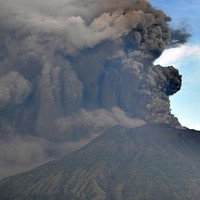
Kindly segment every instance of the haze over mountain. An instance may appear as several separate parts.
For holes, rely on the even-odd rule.
[[[169,30],[170,18],[161,11],[154,8],[146,0],[127,0],[123,1],[117,0],[102,1],[94,0],[47,0],[43,1],[21,0],[0,0],[0,34],[1,38],[0,45],[0,172],[1,178],[29,169],[53,159],[58,158],[74,150],[78,149],[113,126],[119,125],[128,128],[134,128],[149,123],[164,124],[178,128],[182,128],[177,118],[171,114],[169,97],[181,89],[181,76],[175,67],[154,66],[153,61],[161,55],[165,48],[169,48],[186,41],[189,35],[181,30]]]
[[[15,200],[31,200],[35,199],[40,200],[62,200],[66,199],[71,200],[140,200],[148,199],[159,200],[186,200],[190,199],[197,200],[200,198],[200,159],[199,155],[200,151],[200,132],[189,130],[178,130],[167,125],[159,125],[147,124],[141,127],[130,129],[118,126],[110,129],[89,144],[77,151],[62,158],[35,169],[29,172],[6,179],[0,182],[0,200],[6,200],[10,199]]]

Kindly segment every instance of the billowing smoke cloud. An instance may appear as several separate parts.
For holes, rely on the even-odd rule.
[[[1,138],[0,143],[0,179],[5,177],[11,175],[18,173],[25,170],[33,168],[53,159],[58,158],[66,154],[78,149],[86,144],[98,136],[98,135],[112,127],[118,125],[130,128],[134,128],[145,124],[145,122],[141,120],[137,119],[132,119],[126,116],[126,114],[120,108],[114,107],[111,112],[107,111],[103,109],[99,109],[92,111],[81,110],[78,112],[65,118],[57,119],[56,123],[57,131],[54,137],[54,141],[50,141],[39,137],[35,137],[28,135],[24,136],[20,136],[15,134],[11,134],[5,135]],[[56,139],[59,139],[59,141],[55,142]],[[57,134],[61,135],[58,138]]]
[[[187,42],[191,36],[190,32],[189,34],[188,31],[185,29],[187,28],[184,28],[180,29],[171,29],[171,40],[169,46],[170,48],[175,47],[176,47]]]
[[[6,106],[10,104],[13,105],[15,105],[22,104],[27,97],[31,94],[32,90],[32,85],[21,75],[17,72],[15,72],[13,71],[8,74],[0,79],[0,106],[1,108]]]
[[[42,1],[36,0],[0,0],[0,50],[0,126],[1,152],[2,163],[0,169],[1,177],[30,168],[41,163],[58,157],[78,148],[87,143],[112,126],[119,125],[131,128],[142,125],[146,122],[169,124],[176,127],[180,125],[177,119],[171,114],[169,96],[177,92],[181,86],[181,77],[174,67],[153,66],[153,61],[163,53],[164,49],[186,41],[189,36],[183,30],[170,31],[168,24],[171,20],[163,12],[154,8],[145,0],[72,0],[46,0]],[[10,167],[12,162],[16,172]],[[8,171],[1,170],[6,167]],[[20,155],[24,155],[22,161]]]
[[[83,137],[85,133],[85,137],[90,136],[93,134],[99,134],[105,131],[113,126],[119,125],[122,126],[129,128],[134,128],[145,124],[145,122],[141,120],[137,119],[132,119],[126,116],[125,112],[119,108],[115,107],[114,106],[110,112],[104,109],[99,109],[92,111],[87,111],[83,109],[78,112],[71,115],[65,118],[61,118],[57,120],[56,125],[58,129],[61,133],[71,133],[68,135],[64,134],[63,136],[67,136],[69,140],[76,140]]]

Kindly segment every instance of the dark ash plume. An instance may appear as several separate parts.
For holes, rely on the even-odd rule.
[[[19,148],[20,144],[30,147],[25,157],[35,157],[32,151],[37,148],[38,159],[33,160],[35,164],[58,157],[85,144],[106,129],[118,124],[129,128],[139,126],[147,122],[169,124],[176,127],[180,125],[177,119],[171,114],[169,96],[177,92],[181,86],[181,77],[174,67],[153,66],[153,61],[161,55],[165,48],[184,42],[188,35],[178,31],[170,31],[168,24],[170,20],[163,12],[152,7],[150,3],[144,0],[114,0],[110,1],[84,0],[67,1],[63,0],[40,1],[22,0],[0,0],[1,4],[0,11],[0,34],[1,38],[0,45],[0,137],[7,145],[3,145],[7,152],[12,143],[19,153],[24,150]],[[23,162],[19,165],[23,170],[33,166],[31,162],[22,166]],[[11,151],[12,159],[17,158],[16,152]],[[6,135],[10,138],[5,142]],[[9,169],[7,176],[13,170]],[[33,145],[25,145],[29,142]],[[4,163],[2,168],[6,168]]]
[[[169,48],[176,47],[182,44],[184,44],[188,41],[191,36],[190,32],[189,34],[186,28],[181,28],[183,29],[171,29],[171,38],[169,46]]]

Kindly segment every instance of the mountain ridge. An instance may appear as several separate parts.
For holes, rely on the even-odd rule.
[[[48,163],[30,171],[0,181],[0,200],[23,200],[27,199],[31,200],[35,199],[40,200],[68,199],[69,200],[82,200],[86,199],[90,200],[133,200],[142,200],[146,199],[163,200],[173,199],[177,200],[200,199],[200,193],[200,160],[199,156],[200,150],[200,132],[191,130],[179,130],[166,125],[148,124],[132,129],[116,126],[110,129],[84,147],[60,159]]]

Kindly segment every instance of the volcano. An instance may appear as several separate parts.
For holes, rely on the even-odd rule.
[[[171,111],[170,102],[170,97],[179,91],[182,85],[182,76],[174,66],[167,66],[155,65],[155,61],[165,50],[184,44],[190,36],[184,28],[180,30],[170,25],[171,18],[162,11],[154,7],[146,0],[54,0],[48,1],[14,0],[8,0],[0,4],[0,23],[0,50],[0,180],[0,200],[178,200],[200,200],[200,132],[183,128],[181,124]]]
[[[200,132],[194,130],[184,129],[177,129],[168,125],[151,124],[147,124],[140,127],[131,129],[120,126],[116,126],[110,129],[82,148],[60,159],[48,163],[42,166],[32,170],[9,178],[3,179],[0,183],[0,200],[6,200],[64,200],[145,200],[149,199],[156,200],[186,200],[191,199],[196,200],[200,199]]]

